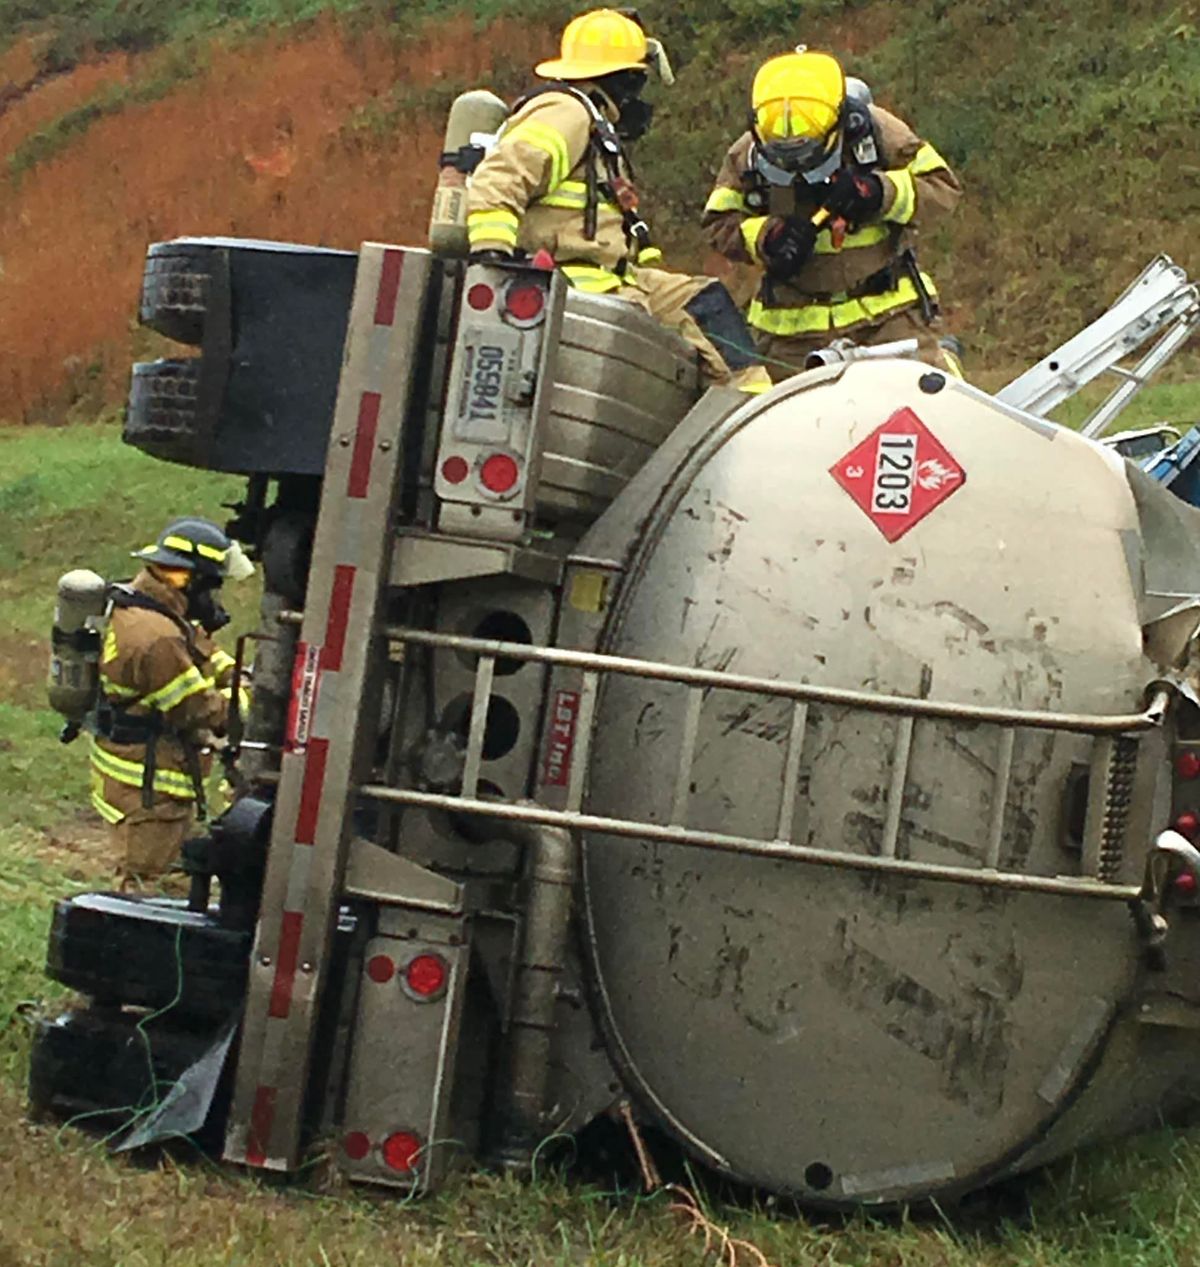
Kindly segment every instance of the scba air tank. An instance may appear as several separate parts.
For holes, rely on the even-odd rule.
[[[463,257],[468,253],[466,194],[469,177],[486,153],[486,143],[500,128],[510,112],[503,100],[488,90],[478,89],[460,94],[452,104],[448,117],[437,187],[434,195],[429,232],[430,247],[437,255]]]
[[[61,737],[67,743],[76,736],[95,699],[98,687],[101,634],[98,627],[106,608],[106,581],[95,572],[85,569],[77,569],[64,574],[58,582],[47,690],[50,706],[68,720]]]

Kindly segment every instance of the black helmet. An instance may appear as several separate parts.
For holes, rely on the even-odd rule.
[[[228,574],[230,553],[233,543],[217,525],[208,520],[196,516],[172,520],[163,530],[155,543],[133,553],[132,557],[166,567],[187,569],[201,576],[221,580]]]

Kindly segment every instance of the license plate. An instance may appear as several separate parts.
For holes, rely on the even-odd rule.
[[[458,407],[453,432],[457,439],[479,444],[504,444],[509,438],[511,427],[510,413],[518,407],[512,403],[510,385],[518,368],[522,339],[522,332],[502,327],[470,327],[459,340],[463,366]]]
[[[908,514],[912,508],[912,500],[916,463],[917,435],[906,433],[884,432],[878,443],[870,507],[877,514]]]

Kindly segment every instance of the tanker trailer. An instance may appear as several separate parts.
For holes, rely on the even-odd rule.
[[[425,1192],[467,1158],[526,1167],[542,1139],[611,1113],[658,1128],[713,1171],[814,1204],[846,1208],[959,1194],[1149,1123],[1185,1092],[1200,1049],[1196,886],[1200,751],[1191,669],[1197,625],[1198,514],[1111,450],[907,359],[839,359],[750,400],[717,390],[697,401],[695,364],[678,344],[618,301],[566,292],[559,277],[527,267],[441,265],[423,252],[368,245],[355,257],[209,239],[151,249],[156,293],[191,296],[186,335],[204,351],[195,365],[138,369],[126,437],[162,457],[251,476],[239,531],[265,562],[264,634],[234,807],[189,852],[192,906],[85,893],[58,904],[49,970],[92,1002],[41,1028],[34,1050],[30,1093],[40,1108],[105,1113],[134,1102],[149,1037],[159,1078],[185,1089],[138,1114],[129,1144],[204,1125],[229,1161],[287,1172],[323,1137],[350,1178]],[[258,373],[259,359],[290,353],[289,312],[315,346],[291,372]],[[153,393],[146,386],[169,377],[199,384],[191,397]],[[287,392],[306,406],[289,442]],[[310,312],[330,308],[325,339]]]

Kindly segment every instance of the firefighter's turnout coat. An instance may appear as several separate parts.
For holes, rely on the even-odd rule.
[[[144,723],[161,730],[154,742],[150,796],[146,798],[148,743],[122,742],[122,726],[92,737],[91,774],[92,805],[113,828],[125,854],[123,865],[129,874],[154,874],[168,866],[192,821],[196,791],[194,775],[208,766],[195,755],[209,732],[223,729],[228,715],[228,691],[220,688],[232,668],[233,658],[215,648],[208,636],[185,621],[186,597],[143,568],[128,588],[160,605],[165,611],[137,606],[114,606],[105,635],[101,659],[102,717],[106,710],[125,719],[125,732]]]
[[[550,89],[536,92],[508,119],[495,145],[473,174],[468,195],[468,232],[471,251],[497,250],[510,255],[519,249],[530,255],[545,248],[574,287],[593,293],[611,293],[637,304],[660,322],[682,335],[699,353],[708,379],[728,383],[733,376],[722,354],[685,307],[715,281],[710,277],[673,273],[659,267],[661,252],[628,236],[621,206],[594,144],[595,116],[576,92]],[[588,95],[608,124],[616,123],[616,109],[594,87]],[[622,193],[636,197],[627,160],[622,152],[618,160]],[[589,200],[593,203],[594,229],[589,235]]]
[[[887,338],[917,333],[919,297],[913,278],[899,265],[904,251],[915,243],[916,231],[952,210],[961,196],[961,186],[942,156],[899,118],[874,105],[869,107],[874,158],[860,165],[882,175],[884,199],[878,217],[859,226],[851,226],[838,244],[828,223],[818,233],[813,254],[795,277],[782,282],[764,277],[746,315],[763,351],[802,366],[805,353],[843,335],[867,343],[887,324]],[[703,224],[711,244],[731,261],[763,265],[761,245],[770,216],[810,216],[815,208],[798,202],[794,186],[769,183],[755,165],[756,138],[747,131],[728,149],[704,211]],[[937,296],[932,279],[921,273],[928,294]],[[852,168],[856,161],[848,143],[846,161]],[[906,323],[893,320],[906,313]]]

